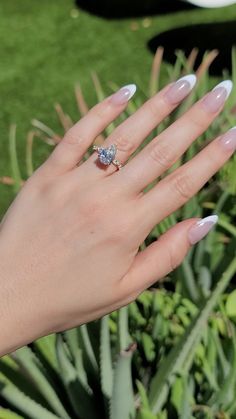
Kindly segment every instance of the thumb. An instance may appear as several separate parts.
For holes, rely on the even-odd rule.
[[[219,218],[215,215],[201,219],[194,218],[183,221],[171,228],[156,241],[149,246],[143,251],[138,253],[129,271],[123,279],[125,288],[131,295],[139,293],[150,286],[158,280],[166,275],[180,265],[192,245],[196,243],[208,234]]]

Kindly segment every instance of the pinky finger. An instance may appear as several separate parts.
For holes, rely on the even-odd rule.
[[[215,215],[200,219],[189,219],[181,222],[171,228],[156,241],[149,246],[143,251],[138,253],[129,271],[122,280],[125,293],[132,295],[137,295],[157,281],[165,276],[182,263],[191,246],[201,240],[212,228],[216,223],[219,218]]]

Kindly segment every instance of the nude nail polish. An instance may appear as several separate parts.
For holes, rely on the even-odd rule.
[[[222,107],[229,96],[231,92],[233,85],[232,81],[231,80],[227,80],[222,82],[215,86],[211,92],[210,92],[203,98],[202,103],[206,111],[211,112],[209,113],[214,113],[220,110],[221,106]]]
[[[233,127],[225,134],[221,137],[219,139],[220,144],[227,150],[231,151],[235,151],[236,149],[236,126],[234,127]]]
[[[190,92],[193,88],[195,84],[197,79],[195,75],[194,74],[190,74],[183,77],[182,77],[172,84],[165,94],[166,97],[169,102],[174,105],[178,103],[186,97]]]
[[[200,241],[201,239],[205,237],[218,221],[218,216],[216,215],[212,215],[199,220],[189,229],[188,234],[188,238],[191,245],[193,245]]]
[[[110,99],[112,103],[116,105],[120,105],[124,104],[130,100],[135,93],[136,91],[136,85],[134,84],[131,84],[124,86],[115,93],[112,95]]]

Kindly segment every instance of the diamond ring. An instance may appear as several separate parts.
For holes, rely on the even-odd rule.
[[[99,160],[102,164],[107,166],[111,164],[111,163],[117,167],[119,169],[123,168],[122,167],[122,165],[115,157],[117,150],[117,148],[115,144],[113,144],[108,147],[103,147],[95,145],[93,146],[93,150],[97,151],[98,153],[98,158]]]

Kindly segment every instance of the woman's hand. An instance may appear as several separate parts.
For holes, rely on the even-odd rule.
[[[180,222],[144,251],[138,253],[139,247],[154,226],[190,199],[229,158],[236,147],[236,128],[211,142],[190,161],[164,178],[147,193],[143,193],[144,188],[168,169],[185,151],[196,138],[204,132],[220,111],[231,90],[231,81],[222,83],[198,102],[172,125],[151,142],[119,171],[114,164],[103,166],[98,160],[98,155],[95,151],[85,163],[78,164],[99,133],[124,110],[135,89],[133,85],[124,88],[97,105],[82,119],[66,133],[64,138],[47,160],[27,181],[6,214],[0,226],[1,274],[0,282],[1,286],[0,309],[1,322],[0,335],[0,354],[4,354],[41,336],[66,329],[95,319],[132,301],[146,288],[180,264],[191,246],[205,235],[215,223],[217,217],[211,217],[204,220],[191,219]],[[195,82],[195,76],[187,76],[169,85],[148,101],[134,114],[117,128],[106,140],[104,145],[117,144],[117,158],[123,165],[145,138],[190,92]]]

